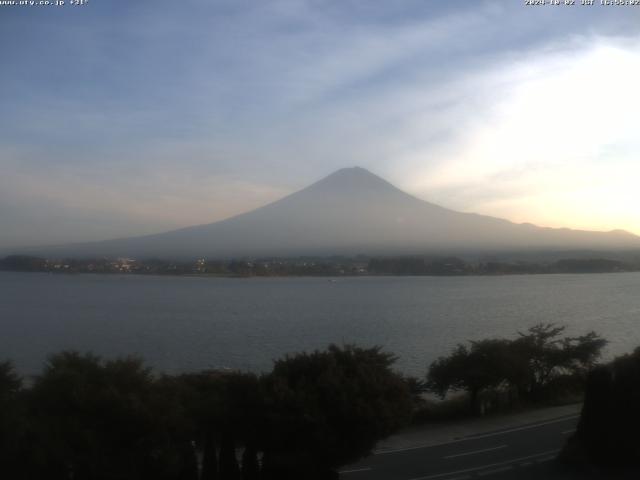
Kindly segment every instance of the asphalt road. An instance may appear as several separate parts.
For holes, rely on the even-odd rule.
[[[577,425],[578,415],[571,415],[524,426],[465,437],[451,442],[433,446],[421,446],[381,452],[343,469],[339,478],[346,480],[457,480],[494,477],[505,478],[520,478],[540,469],[553,460]]]

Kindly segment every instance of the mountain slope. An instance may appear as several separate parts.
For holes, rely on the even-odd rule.
[[[543,228],[528,224],[517,224],[493,217],[457,212],[417,199],[364,169],[355,167],[340,170],[302,190],[261,208],[215,223],[191,227],[160,234],[34,250],[41,254],[67,256],[117,256],[173,258],[184,257],[280,256],[353,254],[409,254],[447,252],[472,252],[510,250],[561,250],[574,249],[609,250],[640,248],[640,238],[623,231],[601,232]]]

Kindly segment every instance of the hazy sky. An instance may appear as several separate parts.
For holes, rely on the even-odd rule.
[[[0,6],[0,247],[98,239],[156,232],[221,219],[277,199],[341,167],[359,165],[381,175],[412,194],[447,207],[544,225],[602,229],[625,228],[640,235],[640,7],[622,6],[524,6],[524,1],[333,0],[249,1],[175,0],[171,1],[91,0],[83,7]]]

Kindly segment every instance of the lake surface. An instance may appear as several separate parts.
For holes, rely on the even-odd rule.
[[[286,353],[326,347],[329,343],[356,343],[362,346],[380,345],[399,356],[397,368],[406,373],[423,376],[430,361],[447,352],[458,342],[495,336],[509,337],[539,322],[555,322],[568,326],[568,334],[577,335],[593,329],[609,340],[606,356],[627,352],[640,344],[640,273],[611,274],[478,277],[398,277],[314,278],[255,278],[251,279],[109,275],[63,275],[0,272],[0,358],[11,358],[23,374],[38,373],[48,354],[65,349],[88,350],[107,357],[137,353],[158,370],[173,372],[209,368],[229,368],[259,371],[270,369],[273,360]]]

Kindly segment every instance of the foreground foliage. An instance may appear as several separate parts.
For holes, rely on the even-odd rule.
[[[21,480],[41,479],[60,480],[280,480],[337,478],[336,469],[369,454],[377,442],[410,421],[425,403],[423,395],[427,390],[445,396],[449,391],[463,390],[469,393],[471,412],[480,412],[486,392],[502,392],[511,399],[538,402],[569,388],[579,391],[589,375],[589,389],[579,436],[583,450],[603,455],[600,460],[637,458],[640,453],[632,436],[640,427],[636,407],[640,399],[640,349],[603,369],[592,370],[606,342],[592,331],[580,337],[563,337],[564,327],[540,323],[513,339],[489,339],[458,345],[449,355],[432,362],[426,380],[402,377],[392,369],[396,357],[377,348],[361,348],[350,345],[288,356],[276,361],[271,372],[260,376],[245,372],[205,371],[175,375],[156,375],[136,357],[105,360],[91,354],[64,352],[51,356],[40,374],[26,385],[9,362],[0,363],[0,477]]]
[[[352,462],[368,454],[378,440],[389,435],[409,420],[412,404],[409,390],[403,379],[389,370],[396,358],[375,348],[366,350],[350,347],[343,349],[333,346],[326,351],[287,357],[276,362],[272,374],[265,379],[266,397],[269,401],[267,437],[265,441],[264,463],[270,474],[269,478],[308,478],[308,471],[332,468]],[[284,467],[295,462],[297,471],[292,477],[284,475]]]
[[[405,381],[391,369],[395,358],[377,348],[363,349],[354,346],[332,347],[325,351],[289,356],[276,362],[272,372],[261,377],[249,373],[208,371],[172,376],[155,376],[137,357],[105,361],[93,355],[67,351],[52,356],[32,385],[26,389],[10,363],[0,363],[0,470],[2,478],[21,479],[131,480],[162,479],[195,480],[199,479],[250,480],[256,479],[335,478],[337,467],[368,454],[377,441],[399,428],[410,415],[411,395]]]
[[[439,358],[431,364],[427,377],[427,386],[429,390],[443,397],[450,391],[465,391],[469,394],[471,411],[476,412],[482,409],[478,399],[483,392],[499,390],[505,392],[512,400],[521,399],[536,402],[570,389],[581,390],[586,374],[595,364],[607,342],[593,331],[578,337],[561,337],[566,328],[552,324],[538,324],[512,340],[506,339],[489,339],[470,342],[470,346],[458,344],[449,356]]]
[[[564,460],[577,465],[589,464],[604,467],[629,468],[640,469],[640,443],[637,438],[640,427],[640,346],[633,353],[619,357],[609,364],[597,367],[589,374],[583,409],[576,433],[569,441],[563,453]]]

